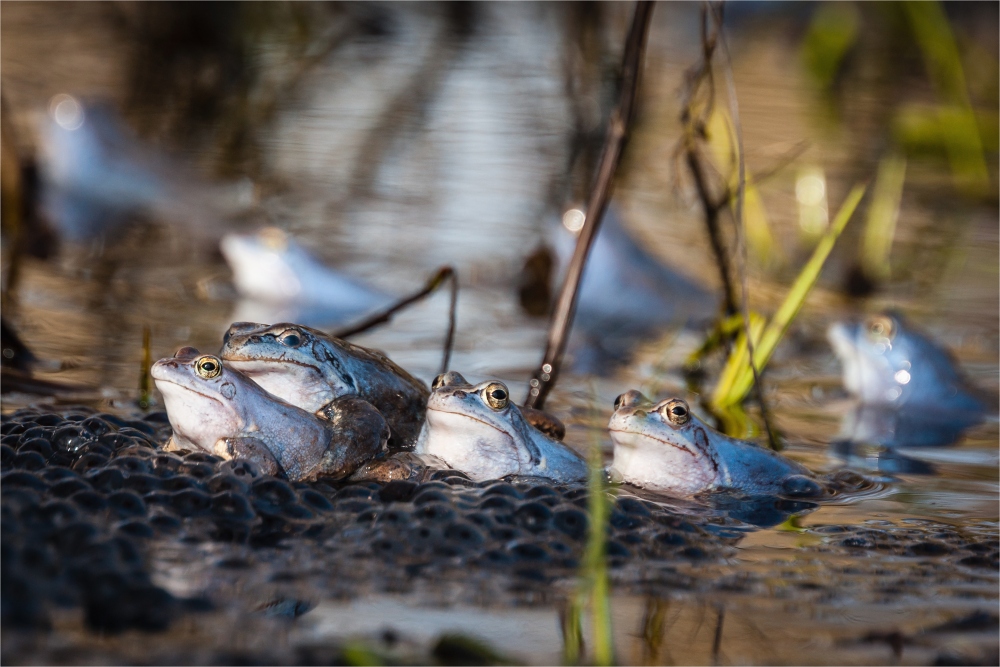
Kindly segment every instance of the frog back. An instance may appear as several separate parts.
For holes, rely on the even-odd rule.
[[[782,491],[785,480],[793,476],[811,476],[810,472],[804,467],[772,450],[761,447],[749,442],[726,438],[715,443],[715,459],[720,466],[718,484],[722,487],[737,488],[748,494],[774,494]]]

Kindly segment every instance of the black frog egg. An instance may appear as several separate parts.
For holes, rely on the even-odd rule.
[[[162,485],[162,480],[154,475],[138,473],[127,475],[124,481],[124,488],[144,496],[160,489]]]
[[[32,452],[37,452],[46,460],[50,458],[53,453],[53,448],[49,441],[43,438],[33,438],[26,440],[22,440],[17,448],[17,453]]]
[[[417,492],[411,501],[417,506],[432,502],[441,502],[446,504],[450,502],[450,496],[441,490],[436,488],[432,488],[428,489],[422,489]]]
[[[510,498],[516,500],[524,499],[524,494],[511,484],[504,482],[493,482],[484,487],[482,493],[484,497],[491,496],[500,496]]]
[[[455,518],[456,512],[447,502],[430,502],[417,506],[413,513],[413,516],[423,522],[438,524],[446,523]]]
[[[136,493],[129,491],[117,491],[107,496],[109,508],[121,518],[129,518],[145,516],[147,509],[146,505],[142,498]]]
[[[587,533],[589,525],[589,519],[586,513],[574,506],[564,504],[554,508],[553,515],[552,524],[555,529],[565,534],[571,538],[577,540],[583,539]]]
[[[168,505],[178,516],[185,517],[195,517],[207,515],[212,511],[212,499],[206,492],[197,489],[189,488],[169,493],[168,496]]]
[[[76,477],[62,479],[54,482],[50,490],[52,496],[60,498],[68,498],[82,491],[93,491],[92,486],[81,478]]]
[[[241,494],[247,494],[250,490],[250,485],[246,480],[231,474],[221,472],[208,479],[204,482],[206,490],[211,493],[218,493],[226,491],[232,491]]]
[[[484,543],[486,539],[481,530],[471,523],[459,520],[451,523],[444,528],[442,535],[445,540],[459,546],[463,549],[472,549],[480,547]]]
[[[0,444],[0,465],[6,470],[8,466],[11,466],[16,451],[10,446],[6,444]]]
[[[541,502],[533,501],[521,503],[514,512],[514,519],[516,524],[528,531],[534,533],[540,532],[547,529],[550,525],[552,520],[553,514],[550,508]]]
[[[36,451],[18,451],[12,459],[12,468],[32,471],[39,470],[45,467],[45,457]]]
[[[248,499],[240,493],[232,491],[224,491],[211,496],[211,513],[213,518],[230,522],[249,523],[257,517]]]
[[[148,474],[152,472],[152,465],[149,459],[141,456],[117,456],[108,461],[107,468],[116,469],[128,474]]]
[[[185,490],[204,490],[204,486],[200,480],[188,475],[177,474],[164,478],[161,477],[161,490],[168,492],[177,492]]]
[[[95,489],[108,493],[122,489],[124,485],[125,476],[120,469],[112,468],[102,468],[96,467],[86,471],[85,477],[88,481]],[[74,465],[74,470],[82,471]]]

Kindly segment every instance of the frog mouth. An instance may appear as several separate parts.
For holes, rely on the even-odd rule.
[[[489,427],[506,437],[510,438],[509,434],[493,424],[478,418],[472,416],[467,413],[441,409],[428,406],[427,411],[428,413],[435,412],[443,414],[449,414],[461,417],[465,419],[480,423]]]
[[[621,429],[613,429],[609,428],[609,432],[614,433],[620,433],[649,439],[669,446],[679,450],[691,456],[697,460],[701,457],[705,456],[704,453],[696,450],[692,451],[689,447],[661,438],[640,432]]]
[[[215,402],[225,406],[225,402],[216,396],[207,394],[175,381],[167,378],[154,378],[154,382],[164,382],[179,387],[187,392],[195,394],[204,398]]]
[[[265,373],[269,371],[274,371],[273,366],[277,364],[289,364],[309,369],[320,374],[319,366],[312,364],[284,357],[279,357],[271,359],[252,359],[233,357],[223,357],[223,361],[232,365],[243,373]]]

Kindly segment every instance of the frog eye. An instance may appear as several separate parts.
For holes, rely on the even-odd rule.
[[[212,356],[204,356],[197,361],[195,366],[197,374],[206,379],[211,379],[219,376],[222,371],[222,365],[220,360]]]
[[[486,386],[481,393],[483,398],[490,407],[495,410],[501,410],[507,407],[509,403],[509,396],[507,388],[502,383],[494,382]]]
[[[444,386],[455,386],[468,384],[464,377],[460,374],[454,371],[450,371],[438,375],[432,383],[431,387],[432,391]]]
[[[301,344],[302,340],[300,336],[293,332],[291,333],[287,333],[280,338],[280,342],[285,346],[290,347],[297,347]]]
[[[869,319],[865,325],[866,332],[869,338],[875,340],[885,339],[892,340],[896,332],[896,327],[892,318],[887,316],[876,316]]]
[[[690,412],[687,404],[682,399],[671,399],[663,404],[660,409],[661,415],[670,423],[677,426],[687,423],[690,419]]]
[[[625,395],[619,395],[615,400],[613,406],[614,410],[618,410],[623,400],[624,396]]]

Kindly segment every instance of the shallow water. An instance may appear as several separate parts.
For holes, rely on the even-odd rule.
[[[394,9],[395,33],[378,47],[361,40],[310,70],[260,133],[262,203],[268,222],[286,227],[325,260],[394,294],[409,293],[442,262],[456,264],[462,284],[453,367],[473,381],[499,376],[519,396],[544,347],[545,321],[525,316],[516,299],[519,264],[559,212],[545,202],[565,160],[568,104],[561,86],[558,40],[543,38],[566,29],[551,6],[484,6],[481,37],[434,56],[430,47],[443,19],[435,8]],[[933,467],[932,475],[899,474],[886,479],[884,491],[823,505],[790,523],[746,532],[723,557],[676,565],[696,583],[687,589],[631,563],[613,571],[613,621],[619,662],[640,664],[772,663],[925,664],[951,659],[990,663],[997,656],[998,423],[992,418],[953,447],[905,453]],[[261,567],[223,575],[213,565],[229,547],[166,544],[151,550],[150,569],[157,583],[179,596],[211,589],[220,609],[178,621],[165,634],[98,637],[83,630],[79,613],[60,611],[45,638],[5,635],[4,661],[211,660],[215,651],[292,661],[299,649],[363,638],[401,660],[423,655],[441,633],[456,631],[483,639],[506,656],[547,665],[562,658],[561,612],[574,585],[572,578],[506,595],[503,574],[474,590],[454,574],[419,578],[399,591],[338,586],[329,575],[276,584],[269,554]],[[893,256],[893,279],[868,301],[849,301],[836,291],[861,232],[848,229],[821,282],[765,374],[769,406],[791,456],[820,473],[842,466],[830,446],[851,406],[823,333],[831,321],[887,307],[897,308],[953,352],[975,385],[996,394],[1000,385],[997,205],[995,194],[985,202],[958,198],[939,164],[914,159],[909,166]],[[154,359],[186,344],[214,352],[237,307],[213,242],[166,227],[133,234],[98,258],[93,247],[65,247],[57,263],[26,262],[11,319],[37,355],[62,366],[41,376],[95,387],[82,401],[119,413],[136,413],[143,325],[151,327]],[[828,130],[797,64],[795,42],[763,38],[753,23],[740,25],[733,40],[736,85],[749,167],[763,172],[803,141],[807,152],[760,187],[777,236],[796,267],[808,252],[799,232],[795,180],[799,164],[826,170],[832,209],[855,181],[872,176],[879,156],[859,147],[868,137]],[[628,227],[670,265],[712,288],[718,282],[699,211],[689,185],[673,188],[680,76],[696,55],[696,10],[682,5],[662,5],[651,36],[642,121],[632,141],[616,198]],[[72,29],[52,5],[3,4],[3,94],[22,137],[30,137],[31,118],[57,92],[124,98],[127,48],[108,17],[89,5],[75,6]],[[604,378],[565,373],[548,406],[569,425],[568,441],[582,449],[596,440],[611,454],[603,428],[615,396],[632,387],[656,395],[685,394],[682,361],[702,342],[699,329],[676,327],[639,343],[632,363]],[[441,293],[355,341],[379,348],[426,381],[438,371],[448,301]],[[378,123],[389,104],[435,56],[450,62],[421,123],[409,124],[361,189],[353,169]],[[314,606],[294,620],[253,614],[274,589],[308,589]],[[911,547],[950,531],[986,545],[993,559],[977,566],[966,551],[914,553]],[[791,279],[750,267],[751,304],[771,313]],[[302,545],[273,555],[287,571],[323,561]],[[828,526],[878,532],[850,545]],[[213,144],[180,147],[204,164],[214,162]],[[978,612],[994,615],[957,631],[943,626]],[[5,394],[4,414],[35,400]],[[861,90],[857,108],[868,109],[880,98]],[[44,46],[71,34],[60,50]],[[867,473],[864,453],[851,466]],[[272,44],[276,61],[288,52]]]

